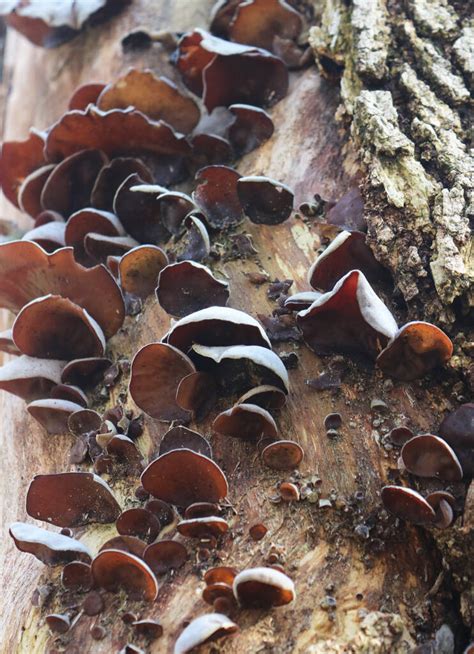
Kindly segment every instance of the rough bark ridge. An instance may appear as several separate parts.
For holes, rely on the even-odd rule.
[[[277,483],[290,477],[261,468],[254,447],[212,435],[215,456],[228,475],[231,490],[226,513],[233,534],[203,563],[189,545],[191,560],[176,575],[162,579],[158,601],[150,607],[108,593],[105,611],[97,619],[80,614],[81,599],[61,590],[58,571],[46,571],[34,558],[18,552],[5,534],[8,523],[25,519],[25,491],[33,474],[74,469],[68,462],[71,436],[47,437],[28,415],[19,399],[0,395],[2,459],[1,486],[3,501],[3,592],[0,604],[2,651],[33,654],[53,651],[111,653],[132,642],[150,652],[170,653],[184,622],[210,610],[201,598],[203,571],[219,563],[241,567],[264,564],[270,551],[276,552],[295,582],[298,596],[294,606],[269,612],[242,611],[236,616],[241,632],[217,648],[224,653],[259,652],[309,654],[408,654],[416,643],[430,640],[445,622],[456,632],[456,651],[462,651],[472,624],[472,547],[474,496],[468,495],[464,516],[465,484],[448,485],[457,499],[457,526],[441,535],[394,521],[381,507],[379,491],[383,483],[398,481],[397,455],[385,438],[392,427],[405,423],[420,433],[435,430],[444,413],[462,401],[463,386],[454,375],[436,374],[419,383],[401,384],[336,355],[320,359],[297,343],[277,343],[277,352],[296,350],[300,363],[291,373],[290,402],[277,418],[281,435],[297,440],[305,450],[304,464],[292,478],[310,491],[306,500],[291,506],[271,503]],[[345,68],[341,93],[356,145],[360,145],[376,194],[368,193],[371,237],[378,256],[389,265],[413,312],[430,297],[433,305],[420,314],[453,319],[447,296],[435,295],[429,272],[430,245],[445,231],[435,229],[435,215],[443,226],[458,210],[459,223],[465,225],[467,207],[462,170],[450,184],[421,158],[421,148],[407,134],[407,116],[397,118],[398,81],[392,92],[379,82],[395,64],[389,33],[395,34],[395,20],[381,3],[355,2],[351,13],[341,1],[326,2],[322,25],[312,36],[316,49]],[[60,116],[72,91],[85,81],[108,81],[131,66],[147,66],[173,79],[176,74],[159,42],[146,52],[123,55],[119,39],[132,29],[183,31],[197,26],[207,28],[211,0],[135,1],[129,10],[109,25],[93,30],[55,51],[38,50],[16,35],[9,35],[6,83],[10,85],[3,138],[23,138],[31,124],[42,129]],[[337,88],[324,80],[314,67],[293,76],[289,95],[271,111],[276,130],[273,138],[237,164],[241,174],[266,174],[294,187],[297,204],[317,194],[336,199],[354,183],[354,157],[333,117],[341,101]],[[235,256],[231,237],[216,238],[212,248],[219,254],[211,266],[230,280],[232,306],[256,314],[270,314],[276,305],[267,297],[266,288],[251,285],[245,273],[266,271],[270,279],[294,279],[294,291],[306,290],[306,272],[321,244],[311,224],[297,216],[276,227],[244,226],[257,251],[245,260]],[[419,91],[412,97],[421,129],[465,150],[460,106],[438,98],[438,87],[432,86],[434,105],[425,94],[413,62],[404,69],[406,84]],[[143,344],[160,339],[169,327],[169,318],[151,297],[139,319],[128,317],[122,331],[108,343],[112,359],[130,358]],[[165,635],[153,644],[137,638],[119,616],[125,610],[161,620]],[[127,392],[126,376],[109,391],[99,387],[90,404],[100,412],[118,403],[137,412]],[[435,256],[443,272],[454,261],[444,253],[450,242],[467,268],[467,243],[446,229]],[[304,381],[334,366],[343,367],[344,378],[338,390],[312,391]],[[144,455],[151,458],[168,426],[149,419],[138,443]],[[78,618],[71,630],[61,638],[50,634],[44,622],[45,614],[66,611]],[[114,526],[92,526],[75,534],[95,552],[115,531]],[[133,493],[139,480],[110,479],[110,483],[124,508],[139,505]],[[469,39],[452,18],[452,53],[469,74],[469,61],[458,39]],[[323,417],[334,410],[343,414],[343,428],[338,439],[326,438]],[[429,137],[423,152],[460,166],[464,158],[447,156],[447,150]],[[249,538],[248,527],[262,521],[270,531],[259,544]],[[456,270],[447,287],[460,299],[467,291]],[[106,628],[106,639],[94,642],[89,629],[97,621]],[[417,2],[417,20],[433,30],[435,22]],[[388,406],[382,414],[370,410],[372,398],[382,398]],[[446,4],[445,19],[439,18],[438,32],[445,35],[452,11]],[[34,588],[40,587],[44,602],[38,607],[30,605]],[[25,219],[3,202],[3,216]],[[190,426],[210,435],[210,421]],[[447,488],[436,481],[428,481],[422,489]],[[387,297],[390,308],[398,313],[400,309]],[[375,11],[375,22],[364,15]],[[447,129],[453,116],[454,131]]]
[[[377,257],[392,271],[397,287],[414,316],[422,310],[434,320],[449,326],[457,317],[452,305],[456,303],[458,315],[466,316],[474,304],[473,287],[474,278],[473,243],[469,222],[472,217],[472,193],[474,162],[468,148],[470,94],[473,78],[474,30],[468,20],[464,20],[446,0],[408,0],[404,3],[390,0],[354,0],[351,6],[341,0],[326,0],[319,25],[310,30],[310,41],[324,75],[337,66],[343,71],[340,85],[343,104],[338,112],[339,118],[350,124],[351,136],[368,175],[366,189],[370,239]]]

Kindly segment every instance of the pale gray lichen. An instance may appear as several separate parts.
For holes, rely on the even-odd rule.
[[[453,45],[453,54],[458,65],[462,70],[472,89],[474,85],[474,26],[470,26],[468,25],[463,28],[460,36]]]
[[[387,21],[387,12],[385,4],[382,0],[353,0],[351,21],[352,37],[355,59],[355,69],[358,75],[364,79],[373,80],[380,80],[384,78],[388,71],[386,63],[390,38],[390,31]]]
[[[459,31],[457,23],[457,16],[452,7],[448,4],[447,0],[408,0],[408,10],[414,22],[421,33],[425,35],[445,39],[451,39],[455,37]]]
[[[404,21],[403,26],[404,33],[413,51],[416,58],[417,66],[421,74],[432,83],[436,90],[449,102],[455,105],[462,104],[468,102],[470,98],[470,94],[461,76],[452,72],[450,63],[437,49],[431,42],[418,36],[412,21]]]

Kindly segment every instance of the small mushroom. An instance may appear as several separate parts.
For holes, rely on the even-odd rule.
[[[45,620],[51,632],[55,633],[64,634],[68,632],[71,626],[71,622],[69,616],[64,614],[50,614],[46,616]]]
[[[217,515],[220,511],[219,506],[215,504],[207,502],[196,502],[196,503],[189,505],[184,512],[184,516],[186,519],[190,519],[202,517],[213,516]]]
[[[70,401],[80,405],[85,408],[88,406],[88,400],[86,394],[79,387],[71,385],[65,384],[59,384],[52,388],[50,395],[51,399],[57,399]],[[69,419],[68,421],[68,427],[69,425]]]
[[[466,477],[472,477],[474,474],[474,403],[465,403],[449,414],[444,418],[439,428],[439,434],[454,450],[461,464]]]
[[[88,434],[93,434],[98,433],[102,422],[100,415],[95,411],[88,409],[79,409],[79,410],[71,414],[68,419],[68,428],[71,433],[77,436],[82,436]]]
[[[27,410],[42,426],[49,434],[63,434],[68,432],[68,420],[71,415],[81,409],[81,405],[67,400],[55,399],[39,399],[29,403],[27,406]]]
[[[426,500],[435,511],[436,517],[434,524],[437,527],[441,529],[446,529],[454,522],[454,514],[455,498],[450,493],[443,491],[435,491],[426,496]]]
[[[391,430],[388,436],[391,443],[397,447],[401,447],[409,440],[414,437],[413,431],[407,427],[400,426],[402,427],[397,427]]]
[[[432,524],[436,518],[435,510],[432,507],[420,494],[412,489],[399,486],[384,486],[381,492],[381,496],[384,506],[389,512],[402,519],[418,525]]]
[[[261,108],[243,104],[234,104],[229,107],[229,111],[236,117],[230,126],[228,132],[229,139],[234,149],[239,156],[246,154],[257,148],[271,137],[274,131],[274,126],[271,117]]]
[[[144,553],[144,559],[148,565],[157,576],[165,574],[172,570],[178,569],[184,565],[188,558],[188,553],[186,548],[183,544],[173,540],[162,540],[148,545]]]
[[[212,425],[213,431],[221,435],[239,438],[256,442],[261,438],[267,438],[276,439],[278,432],[276,424],[270,413],[266,410],[256,405],[245,403],[235,405],[230,409],[219,414],[215,419]]]
[[[84,249],[86,254],[93,262],[105,264],[110,256],[122,256],[139,245],[138,241],[129,236],[109,236],[94,232],[88,232],[84,238]]]
[[[46,183],[52,172],[55,168],[55,164],[48,164],[37,169],[30,173],[23,181],[18,190],[18,205],[21,210],[34,218],[42,212],[43,208],[41,202],[41,194]]]
[[[106,550],[118,550],[130,553],[139,558],[143,558],[147,545],[145,542],[134,536],[124,535],[113,537],[103,543],[99,550],[100,552]]]
[[[63,368],[61,376],[61,382],[76,385],[84,389],[88,389],[97,385],[103,378],[105,372],[112,365],[112,361],[106,358],[100,357],[86,357],[68,362]]]
[[[192,137],[191,142],[193,153],[193,160],[195,167],[199,169],[206,166],[217,165],[221,165],[231,161],[233,157],[232,147],[227,139],[215,134],[203,133],[197,133]]]
[[[421,477],[435,477],[449,481],[460,481],[463,476],[463,470],[455,453],[448,443],[441,438],[431,434],[425,434],[416,436],[405,443],[401,451],[401,458],[407,470],[411,473]]]
[[[249,529],[249,534],[253,541],[258,541],[262,540],[267,533],[269,529],[262,523],[258,523],[253,525]]]
[[[158,583],[152,571],[144,561],[132,554],[120,550],[109,549],[99,552],[92,562],[91,568],[94,581],[98,586],[112,592],[123,589],[131,599],[139,600],[154,601],[158,593]]]
[[[227,585],[232,586],[234,578],[237,574],[237,570],[235,568],[227,566],[218,566],[208,570],[204,576],[204,580],[207,585],[214,585],[218,583]]]
[[[202,596],[203,600],[208,604],[213,605],[217,600],[221,598],[225,598],[230,606],[235,605],[235,601],[233,593],[232,586],[224,583],[214,583],[206,586],[203,591]]]
[[[292,502],[300,500],[300,492],[298,486],[291,482],[282,482],[279,487],[279,493],[282,500],[286,502]]]
[[[213,228],[220,229],[237,224],[244,219],[244,215],[237,191],[237,184],[241,176],[235,169],[222,165],[212,165],[203,168],[196,173],[197,186],[193,193],[193,200],[206,216],[207,221]]]
[[[61,575],[61,582],[64,588],[83,592],[91,590],[93,583],[90,565],[79,561],[72,561],[63,568]]]
[[[192,261],[182,261],[165,266],[159,274],[156,292],[157,299],[164,310],[173,316],[182,317],[205,308],[217,306],[225,306],[229,297],[228,283],[217,279],[212,273],[210,269],[203,265]]]
[[[116,527],[119,534],[122,535],[134,536],[147,543],[153,542],[157,537],[160,531],[161,526],[158,520],[154,514],[146,509],[142,508],[131,508],[121,513],[116,522]]]
[[[222,470],[209,458],[191,450],[183,448],[178,450],[174,450],[160,456],[149,464],[141,476],[142,486],[153,496],[175,505],[185,507],[197,501],[218,502],[227,496],[228,490],[227,480]],[[194,483],[189,484],[191,478]]]
[[[131,623],[134,630],[138,635],[147,638],[149,641],[157,639],[163,635],[163,628],[159,622],[155,620],[149,619],[144,619],[142,620],[138,620]]]
[[[367,243],[365,234],[355,231],[341,231],[331,243],[318,257],[309,270],[308,275],[308,282],[315,289],[322,291],[328,291],[332,289],[339,279],[352,270],[358,269],[365,275],[369,282],[377,282],[386,277],[386,271],[383,267],[375,258]]]
[[[200,434],[183,426],[175,426],[167,431],[162,438],[159,449],[159,455],[161,456],[171,451],[186,448],[212,459],[212,449],[208,440]]]
[[[333,290],[320,296],[308,309],[297,313],[297,323],[301,329],[306,344],[317,353],[322,354],[335,350],[342,352],[360,352],[374,358],[396,333],[397,325],[391,313],[375,293],[362,272],[355,270],[345,275],[336,285]]]
[[[54,386],[61,383],[61,373],[65,365],[65,361],[40,359],[26,356],[21,356],[0,367],[0,389],[13,394],[29,402],[48,396]]]
[[[103,83],[89,82],[78,87],[69,99],[68,110],[85,110],[89,104],[96,104],[101,91],[107,86]]]
[[[189,213],[184,220],[184,226],[186,230],[181,242],[182,247],[177,257],[178,261],[190,260],[199,262],[208,258],[210,253],[210,241],[208,232],[203,221],[203,216],[199,213],[195,214]]]
[[[226,307],[209,307],[192,313],[177,321],[172,327],[163,340],[182,351],[187,352],[194,343],[211,346],[254,345],[271,348],[270,342],[261,325],[251,316],[241,311]]]
[[[275,410],[280,409],[286,404],[286,394],[279,388],[269,385],[261,385],[253,388],[248,391],[238,399],[237,404],[247,403],[254,404],[268,410]]]
[[[303,459],[304,452],[300,445],[293,441],[287,440],[279,440],[269,444],[262,449],[261,456],[262,460],[265,465],[275,470],[291,470],[297,468]]]
[[[2,190],[7,199],[18,208],[18,192],[22,183],[29,174],[46,164],[44,154],[45,134],[31,128],[28,138],[22,141],[7,141],[3,143],[2,147],[0,163],[0,177],[2,181]]]
[[[95,522],[104,524],[115,521],[120,513],[120,508],[107,483],[95,474],[84,472],[69,472],[55,474],[35,475],[28,489],[26,501],[26,511],[32,517],[62,527],[75,527]]]
[[[215,516],[207,516],[203,517],[193,518],[181,520],[177,525],[177,531],[186,538],[195,538],[200,539],[213,537],[216,538],[220,537],[227,533],[229,526],[225,519]]]
[[[240,177],[237,183],[237,193],[245,214],[249,217],[252,222],[258,224],[276,225],[281,223],[288,219],[293,209],[294,194],[292,190],[287,186],[277,181],[266,177],[256,176]]]
[[[144,183],[151,184],[153,181],[153,177],[150,171],[144,163],[139,159],[131,157],[117,157],[104,166],[97,177],[93,188],[91,192],[91,205],[97,209],[111,212],[113,209],[114,198],[118,189],[125,180],[131,175],[136,174]]]
[[[132,249],[122,256],[119,262],[119,278],[122,289],[126,292],[144,299],[152,293],[155,288],[160,274],[168,264],[168,258],[165,252],[157,246],[149,245],[142,245]]]
[[[119,108],[125,109],[131,105],[154,121],[161,120],[165,121],[180,132],[187,133],[191,132],[198,122],[200,117],[199,108],[195,101],[181,93],[173,82],[163,77],[156,77],[150,69],[138,70],[132,68],[124,75],[105,87],[98,98],[97,105],[103,111]]]
[[[288,604],[295,600],[296,595],[293,582],[286,574],[272,568],[261,567],[247,569],[239,573],[235,578],[233,582],[233,587],[234,595],[239,604],[244,607],[259,608],[267,608],[276,607]]]
[[[331,413],[325,416],[324,422],[324,426],[326,430],[333,429],[339,429],[342,424],[342,417],[340,413]]]
[[[232,21],[229,26],[229,36],[232,41],[254,45],[272,51],[275,37],[296,41],[302,30],[303,24],[301,14],[284,0],[248,0],[238,4]]]
[[[72,561],[81,562],[88,562],[92,559],[92,555],[88,548],[75,539],[58,533],[52,532],[36,526],[19,522],[10,525],[9,532],[14,541],[17,548],[21,551],[33,554],[40,561],[49,566],[54,566],[63,565]]]
[[[90,265],[91,261],[90,257],[87,255],[84,244],[85,238],[89,233],[97,233],[106,236],[124,236],[125,232],[120,222],[116,216],[110,212],[88,207],[75,212],[69,218],[65,230],[65,241],[66,245],[73,247],[76,260],[84,265]]]
[[[199,422],[205,418],[212,409],[217,399],[216,386],[215,382],[212,376],[202,371],[197,371],[188,375],[182,379],[178,386],[176,394],[176,401],[179,406],[184,409],[191,412],[195,421]]]
[[[196,210],[196,207],[190,196],[177,191],[170,191],[164,192],[158,196],[159,210],[162,223],[167,230],[172,234],[176,236],[181,235],[184,229],[184,220],[189,213]]]
[[[33,300],[24,306],[18,315],[13,325],[12,332],[13,340],[22,353],[36,358],[70,360],[89,356],[98,357],[103,356],[105,349],[105,339],[102,329],[87,311],[69,300],[58,295],[48,295]]]
[[[172,506],[165,502],[161,500],[157,499],[150,499],[145,503],[145,508],[153,513],[159,520],[161,525],[165,526],[173,523],[175,519],[175,514]]]
[[[226,616],[218,613],[210,613],[199,617],[193,620],[182,632],[176,641],[174,648],[174,654],[184,654],[203,644],[228,636],[236,632],[238,629],[237,625]]]
[[[385,348],[379,355],[377,359],[377,365],[384,373],[403,381],[409,381],[422,377],[434,368],[444,365],[451,357],[453,352],[453,344],[447,335],[436,326],[426,322],[417,321],[406,324],[395,333]]]
[[[140,349],[135,356],[131,365],[131,373],[129,389],[132,397],[136,404],[151,417],[165,421],[189,419],[190,413],[182,409],[176,402],[176,394],[179,383],[185,377],[195,371],[192,361],[177,348],[165,343],[151,343]],[[160,392],[155,392],[158,387]]]

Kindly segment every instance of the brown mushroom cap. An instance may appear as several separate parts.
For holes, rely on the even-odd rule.
[[[61,575],[61,582],[64,588],[81,591],[87,591],[91,590],[93,583],[90,565],[76,560],[67,564],[63,569]]]
[[[364,273],[369,282],[378,282],[386,276],[386,271],[383,267],[375,258],[367,243],[365,234],[355,231],[341,231],[331,243],[317,258],[309,270],[308,275],[308,282],[313,288],[323,291],[328,291],[332,289],[339,279],[352,270],[357,269]]]
[[[66,217],[78,210],[90,205],[90,196],[97,176],[102,168],[108,161],[104,153],[97,149],[81,149],[68,156],[57,165],[47,180],[41,194],[41,204],[44,209],[53,210]]]
[[[24,306],[19,313],[13,325],[12,332],[14,342],[23,354],[39,358],[68,360],[90,356],[103,356],[105,349],[105,338],[101,328],[86,310],[75,304],[70,300],[57,295],[48,295],[33,300]]]
[[[87,389],[93,387],[102,380],[105,372],[112,364],[112,361],[106,358],[98,357],[89,357],[78,359],[68,362],[64,367],[61,376],[61,382],[77,385],[83,389]]]
[[[98,233],[90,232],[84,236],[84,248],[87,255],[93,262],[105,264],[110,256],[122,256],[129,251],[139,245],[138,241],[129,236],[109,236]]]
[[[21,356],[0,367],[0,389],[13,394],[29,402],[48,396],[53,387],[61,382],[61,373],[65,365],[65,361],[39,359],[26,356]]]
[[[275,439],[278,433],[278,429],[274,420],[268,411],[256,405],[245,403],[235,405],[230,409],[219,414],[215,419],[212,425],[214,432],[224,435],[248,440],[256,441],[263,437]]]
[[[145,183],[153,183],[153,177],[150,171],[144,163],[139,159],[131,157],[116,157],[102,168],[96,179],[90,197],[92,206],[98,209],[109,211],[113,211],[113,206],[114,198],[118,189],[121,185],[130,175],[135,174]]]
[[[189,213],[196,210],[196,206],[189,195],[176,191],[165,192],[158,196],[159,208],[161,220],[165,228],[172,234],[176,236],[180,235],[183,231],[184,227],[184,220]]]
[[[175,426],[167,431],[162,438],[159,449],[159,455],[161,456],[171,451],[186,448],[212,459],[212,449],[208,440],[200,434],[183,426]]]
[[[166,342],[186,353],[194,343],[211,346],[228,346],[241,344],[262,346],[271,349],[270,341],[262,327],[254,318],[244,312],[226,307],[209,307],[188,315],[176,322],[166,336]]]
[[[370,286],[362,272],[355,270],[341,278],[332,291],[324,294],[312,304],[310,308],[297,314],[297,322],[303,333],[303,337],[307,345],[317,353],[324,354],[334,350],[344,352],[361,352],[370,356],[376,356],[397,330],[397,325],[392,315]]]
[[[291,40],[296,40],[301,32],[303,24],[301,14],[283,0],[250,0],[239,3],[229,27],[229,36],[232,41],[253,45],[272,51],[275,36]]]
[[[218,505],[213,503],[205,502],[197,502],[188,506],[185,511],[183,516],[187,519],[190,519],[202,517],[213,516],[217,515],[221,511]]]
[[[175,347],[164,343],[151,343],[140,349],[132,360],[129,390],[132,397],[136,404],[151,417],[165,421],[184,420],[191,415],[176,404],[176,392],[180,381],[184,377],[195,371],[194,365],[188,357]],[[155,392],[158,387],[160,392]]]
[[[237,404],[248,403],[256,405],[268,410],[276,410],[282,408],[286,402],[286,394],[279,388],[269,385],[260,385],[251,389],[241,396],[237,402]]]
[[[134,536],[148,543],[154,542],[160,532],[161,526],[156,516],[151,512],[143,508],[131,508],[121,513],[116,522],[116,527],[119,534],[123,535]]]
[[[67,400],[55,399],[40,399],[29,403],[27,406],[27,410],[42,426],[49,434],[63,434],[68,432],[68,420],[70,415],[78,410],[82,409],[82,405]]]
[[[139,70],[131,68],[128,72],[106,87],[101,93],[97,101],[97,106],[104,111],[117,108],[125,109],[128,107],[133,106],[153,120],[161,120],[165,121],[178,131],[185,133],[191,132],[198,122],[200,117],[200,111],[195,101],[181,93],[173,82],[163,77],[156,77],[151,70]]]
[[[163,628],[159,622],[155,620],[149,619],[144,619],[132,622],[132,626],[137,634],[146,638],[149,640],[155,640],[163,635]]]
[[[228,490],[227,480],[223,472],[216,463],[207,457],[185,448],[177,450],[170,451],[151,462],[141,476],[141,482],[144,488],[153,496],[175,505],[185,507],[198,501],[218,502],[227,496]]]
[[[199,539],[213,537],[217,538],[227,533],[229,526],[225,519],[215,516],[206,516],[202,517],[181,520],[177,525],[177,531],[186,538],[195,538]]]
[[[51,632],[55,633],[64,634],[68,632],[71,626],[71,620],[67,614],[50,614],[45,617],[45,620]]]
[[[378,356],[377,363],[384,373],[403,381],[409,381],[422,377],[435,367],[442,366],[451,358],[453,351],[453,345],[450,339],[441,329],[427,322],[415,321],[406,324],[395,333],[386,347]]]
[[[407,441],[414,437],[413,431],[407,427],[400,426],[402,427],[397,427],[391,430],[388,436],[389,436],[390,442],[394,445],[398,447],[402,447]]]
[[[161,220],[160,205],[159,197],[165,192],[165,188],[155,185],[144,184],[142,179],[136,174],[132,174],[121,183],[114,198],[113,208],[127,232],[138,241],[142,243],[155,245],[164,243],[170,238],[170,233]]]
[[[91,208],[85,208],[74,213],[69,218],[65,228],[65,244],[73,247],[76,260],[81,263],[86,264],[90,262],[90,258],[86,255],[84,244],[84,240],[87,234],[91,232],[109,236],[123,236],[125,232],[120,222],[116,216],[109,212]]]
[[[193,261],[182,261],[164,267],[159,274],[156,296],[160,304],[165,311],[173,316],[182,317],[205,308],[216,306],[225,306],[229,297],[228,283],[217,279],[209,268]]]
[[[203,215],[199,214],[188,214],[184,220],[184,224],[186,231],[181,241],[182,248],[177,257],[178,261],[190,260],[197,261],[201,261],[207,258],[210,253],[210,241],[208,232],[204,223],[201,219]]]
[[[21,551],[33,554],[40,561],[49,566],[63,565],[72,561],[83,561],[87,562],[92,559],[92,555],[87,547],[75,539],[64,535],[52,532],[36,526],[19,522],[10,525],[9,530],[10,535],[14,539],[16,547]]]
[[[182,379],[178,386],[176,394],[176,401],[179,406],[184,409],[192,412],[193,418],[196,422],[203,420],[213,408],[217,398],[217,391],[215,382],[212,376],[204,372],[197,371],[188,375]]]
[[[405,443],[401,451],[401,458],[407,470],[413,474],[423,477],[437,477],[449,481],[460,481],[463,476],[463,471],[458,459],[453,449],[440,437],[430,434],[425,434],[416,436]]]
[[[219,583],[227,585],[232,586],[234,578],[237,574],[237,570],[235,568],[227,566],[218,566],[208,570],[204,576],[204,580],[207,585],[213,585]]]
[[[205,643],[210,642],[234,633],[238,630],[238,626],[225,615],[217,613],[209,613],[201,616],[193,620],[182,632],[176,641],[174,648],[174,654],[184,654]]]
[[[409,488],[398,486],[385,486],[381,492],[382,501],[386,509],[397,517],[415,524],[430,524],[434,522],[435,518],[435,511],[425,499],[417,492]]]
[[[439,434],[454,450],[461,464],[466,477],[470,477],[474,475],[474,403],[466,403],[447,415],[443,420],[438,430]]]
[[[200,28],[183,35],[178,45],[179,51],[177,66],[186,85],[196,94],[203,97],[204,104],[209,112],[217,106],[228,106],[235,103],[246,103],[261,106],[271,106],[285,96],[288,88],[288,73],[282,61],[264,50],[225,41],[213,36]]]
[[[134,536],[122,535],[108,539],[100,548],[99,551],[109,550],[111,549],[123,551],[133,554],[139,558],[143,558],[147,545],[145,542]]]
[[[291,482],[282,482],[279,487],[279,493],[282,500],[286,502],[300,501],[300,493],[299,489],[297,485]]]
[[[158,583],[152,571],[144,561],[132,554],[123,551],[110,549],[101,551],[94,559],[91,566],[92,574],[95,582],[98,586],[114,592],[122,588],[131,599],[154,601],[158,593]]]
[[[193,345],[191,355],[196,362],[197,367],[210,370],[224,393],[232,394],[252,387],[257,384],[276,386],[284,392],[288,394],[289,386],[288,374],[283,363],[276,353],[260,346],[253,346],[241,345],[228,347],[224,346],[210,347],[203,345]]]
[[[234,104],[229,107],[229,111],[235,116],[235,119],[229,128],[228,133],[229,139],[234,149],[240,156],[250,152],[259,146],[271,137],[274,131],[274,126],[271,117],[261,108],[243,104]]]
[[[88,399],[86,394],[79,387],[67,384],[59,384],[51,390],[50,397],[52,399],[57,399],[70,401],[80,405],[85,408],[88,406]]]
[[[42,133],[32,129],[27,139],[20,141],[3,142],[0,161],[0,177],[2,190],[7,199],[16,206],[19,207],[18,200],[18,191],[25,178],[31,173],[42,166],[46,163],[44,155],[45,135]]]
[[[233,582],[233,587],[234,595],[239,604],[245,607],[267,608],[281,606],[291,603],[296,597],[293,581],[285,574],[273,568],[261,567],[247,569],[239,573],[235,578]]]
[[[168,258],[165,252],[157,246],[151,245],[142,245],[132,249],[121,257],[119,264],[119,271],[120,285],[125,292],[144,298],[151,294],[155,288],[161,271],[168,265]]]
[[[144,559],[155,575],[162,575],[172,570],[182,567],[188,558],[188,553],[186,547],[181,543],[171,540],[162,540],[147,546],[144,555]]]
[[[70,98],[68,106],[68,110],[85,110],[89,104],[97,104],[97,99],[106,85],[103,83],[98,82],[96,83],[87,83],[80,86],[76,89]]]
[[[267,533],[269,529],[262,523],[258,523],[253,525],[249,529],[249,534],[253,541],[258,541],[262,540]]]
[[[42,212],[43,208],[41,202],[41,195],[44,187],[55,166],[54,164],[47,164],[31,172],[23,181],[18,190],[18,205],[21,210],[34,218]]]
[[[17,312],[26,304],[32,300],[50,293],[67,298],[84,309],[97,321],[107,337],[112,335],[121,327],[124,317],[123,298],[117,284],[105,267],[101,266],[86,269],[75,261],[72,248],[62,248],[51,254],[47,254],[39,245],[28,241],[12,241],[0,245],[0,306]]]
[[[193,153],[193,161],[196,169],[200,169],[207,166],[214,165],[221,165],[229,162],[235,157],[229,141],[225,138],[216,134],[202,133],[198,133],[191,138],[191,142]]]
[[[214,583],[206,586],[203,590],[202,597],[204,601],[208,604],[213,605],[217,599],[224,598],[228,601],[230,605],[236,604],[233,593],[232,586],[224,583]]]
[[[280,440],[269,444],[262,450],[261,457],[264,464],[275,470],[290,470],[298,467],[303,459],[304,452],[300,445],[293,441],[287,440]]]
[[[150,121],[145,115],[131,107],[125,110],[115,109],[105,112],[90,104],[85,111],[71,111],[64,114],[50,129],[46,138],[45,153],[48,160],[54,162],[65,158],[76,152],[89,148],[100,150],[111,158],[132,152],[141,153],[150,153],[164,156],[169,155],[188,156],[190,148],[184,136],[175,133],[171,127],[162,121]]]
[[[257,224],[263,224],[274,225],[279,224],[289,218],[293,209],[294,193],[289,187],[277,181],[270,178],[259,176],[240,177],[237,183],[237,193],[244,212],[249,217],[251,221]]]
[[[120,508],[109,487],[106,482],[96,475],[88,472],[68,472],[55,474],[39,475],[35,476],[29,486],[26,501],[26,511],[32,517],[62,527],[74,527],[88,524],[92,522],[107,523],[114,522],[120,513]]]
[[[212,227],[220,229],[237,224],[244,219],[244,215],[237,191],[237,183],[241,176],[236,170],[227,166],[219,165],[212,165],[203,168],[197,172],[195,179],[198,183],[193,193],[193,200],[203,212],[207,221]]]
[[[243,0],[217,0],[211,9],[210,18],[211,32],[217,36],[228,38],[228,30],[234,16],[237,8]]]
[[[454,514],[455,500],[454,496],[447,492],[443,491],[435,491],[426,496],[426,500],[435,511],[436,515],[435,526],[442,529],[448,528],[454,522]]]

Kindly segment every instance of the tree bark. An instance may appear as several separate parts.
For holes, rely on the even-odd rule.
[[[456,633],[456,651],[462,651],[472,627],[473,496],[470,489],[463,518],[465,484],[450,485],[458,501],[459,516],[453,529],[437,533],[394,521],[382,509],[379,492],[385,482],[399,478],[396,452],[387,447],[383,436],[394,426],[408,423],[416,432],[435,432],[443,414],[455,407],[463,394],[469,338],[465,323],[472,286],[468,236],[469,207],[464,114],[466,85],[473,79],[458,39],[469,39],[468,28],[461,30],[453,8],[439,0],[447,15],[441,25],[415,13],[426,2],[408,2],[407,13],[389,2],[327,0],[310,38],[319,63],[292,75],[290,93],[271,110],[276,135],[237,164],[241,174],[264,174],[280,180],[295,189],[295,206],[317,194],[335,200],[361,179],[365,196],[370,238],[375,254],[392,272],[396,294],[384,298],[400,319],[440,319],[457,338],[455,363],[447,373],[414,383],[391,383],[378,372],[343,358],[346,374],[339,390],[315,392],[304,382],[329,368],[335,357],[319,358],[301,344],[285,343],[275,346],[278,352],[297,351],[299,366],[290,373],[291,391],[288,403],[276,419],[282,436],[300,442],[306,454],[296,478],[302,485],[322,481],[312,499],[289,505],[270,502],[277,483],[290,477],[263,468],[252,446],[211,436],[216,459],[227,473],[230,487],[228,515],[232,534],[207,562],[199,562],[190,545],[191,560],[175,575],[162,581],[158,599],[152,606],[129,602],[120,595],[107,595],[106,610],[98,619],[81,615],[71,630],[61,638],[49,634],[44,615],[68,609],[68,598],[59,591],[59,571],[46,569],[32,557],[18,552],[7,534],[8,523],[25,519],[25,492],[33,474],[67,470],[71,436],[47,436],[27,414],[22,400],[1,393],[3,594],[0,600],[2,651],[33,654],[48,651],[115,652],[131,641],[151,652],[170,652],[185,622],[210,610],[201,598],[202,572],[216,563],[242,568],[264,564],[271,547],[275,546],[298,591],[295,605],[269,612],[243,610],[235,616],[241,631],[218,647],[221,652],[402,654],[411,651],[416,642],[430,640],[444,622]],[[8,91],[4,119],[4,140],[25,137],[30,126],[44,128],[60,117],[74,88],[88,81],[110,81],[130,66],[147,67],[179,82],[159,43],[143,53],[122,54],[120,39],[134,27],[175,32],[208,25],[210,0],[137,1],[111,22],[93,29],[54,51],[36,48],[14,32],[8,33],[4,79]],[[246,273],[265,270],[271,279],[293,279],[293,291],[307,290],[306,273],[321,244],[313,223],[297,215],[275,228],[245,223],[257,253],[246,259],[223,257],[212,267],[230,279],[230,306],[269,316],[275,307],[263,287],[252,286]],[[112,358],[131,358],[141,345],[160,339],[169,327],[169,318],[150,297],[139,319],[127,317],[123,330],[108,343]],[[161,621],[164,637],[150,644],[136,639],[118,615],[125,609]],[[91,399],[99,412],[119,402],[136,411],[123,377],[105,400],[98,394]],[[167,425],[148,419],[138,446],[147,457],[154,453]],[[76,533],[93,551],[116,532],[114,526],[93,526]],[[322,420],[331,411],[344,416],[340,438],[327,439]],[[115,480],[113,487],[123,506],[133,505],[134,487]],[[43,607],[33,607],[30,597],[39,585],[52,589]],[[267,537],[255,544],[247,530],[258,521],[269,527]],[[2,216],[25,224],[25,218],[2,198]],[[327,59],[343,69],[342,84],[327,79]],[[97,621],[107,627],[106,639],[93,641],[88,630]],[[442,74],[430,48],[440,47],[451,72]],[[389,407],[382,416],[371,411],[371,399],[382,398]],[[217,238],[212,246],[228,253],[229,244]],[[209,420],[193,427],[210,435]],[[429,481],[422,488],[442,488],[442,483]],[[318,499],[330,499],[330,507],[322,508]]]

